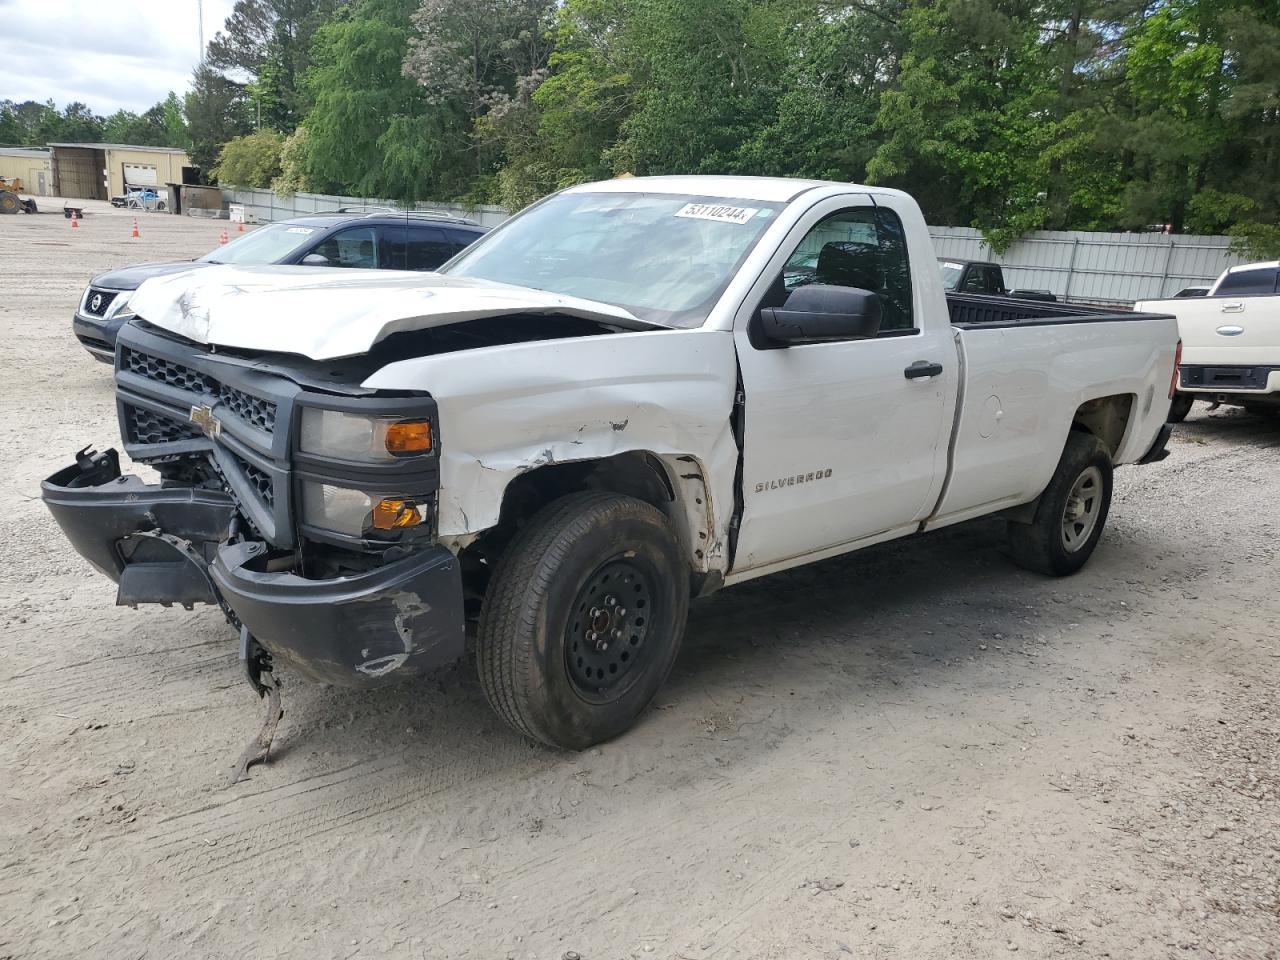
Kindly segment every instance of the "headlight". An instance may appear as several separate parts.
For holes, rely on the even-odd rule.
[[[393,417],[372,417],[319,408],[304,407],[301,420],[300,448],[303,452],[353,461],[386,462],[430,452],[432,447],[431,423],[426,420],[409,420]]]
[[[408,497],[372,495],[359,490],[339,487],[315,482],[307,482],[302,486],[303,521],[306,525],[355,538],[385,536],[378,531],[395,531],[420,525],[426,520],[428,507]]]
[[[104,319],[118,318],[127,319],[136,315],[129,304],[134,291],[125,291],[117,295],[105,313]]]

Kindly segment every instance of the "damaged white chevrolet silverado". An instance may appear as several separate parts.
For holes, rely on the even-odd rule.
[[[944,293],[927,227],[914,201],[894,190],[781,178],[631,178],[570,188],[530,207],[431,275],[221,266],[147,281],[131,301],[139,319],[121,330],[115,360],[119,420],[127,456],[159,473],[158,484],[121,474],[117,452],[85,452],[43,484],[43,497],[75,549],[119,585],[117,603],[216,603],[236,629],[254,687],[278,698],[272,665],[332,684],[371,686],[462,658],[471,623],[479,678],[494,709],[519,732],[551,745],[579,749],[627,730],[665,681],[680,646],[689,599],[748,579],[987,514],[1004,514],[1015,561],[1046,574],[1069,575],[1087,562],[1107,521],[1114,466],[1163,458],[1178,336],[1174,318]]]

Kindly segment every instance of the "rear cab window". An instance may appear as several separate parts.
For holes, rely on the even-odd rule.
[[[1216,292],[1215,296],[1255,296],[1273,294],[1277,292],[1277,282],[1280,269],[1270,267],[1229,272],[1223,279]]]

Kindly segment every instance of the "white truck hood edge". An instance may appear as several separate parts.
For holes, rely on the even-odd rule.
[[[471,278],[456,278],[439,274],[309,267],[219,266],[146,280],[131,299],[130,305],[139,318],[196,342],[239,349],[294,353],[319,361],[362,354],[390,334],[512,313],[566,314],[637,330],[656,329],[621,307],[534,289]]]

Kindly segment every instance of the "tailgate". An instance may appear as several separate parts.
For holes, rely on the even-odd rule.
[[[1280,365],[1280,297],[1273,296],[1193,298],[1136,303],[1135,310],[1173,313],[1178,319],[1180,336],[1183,342],[1182,364],[1243,367]]]

